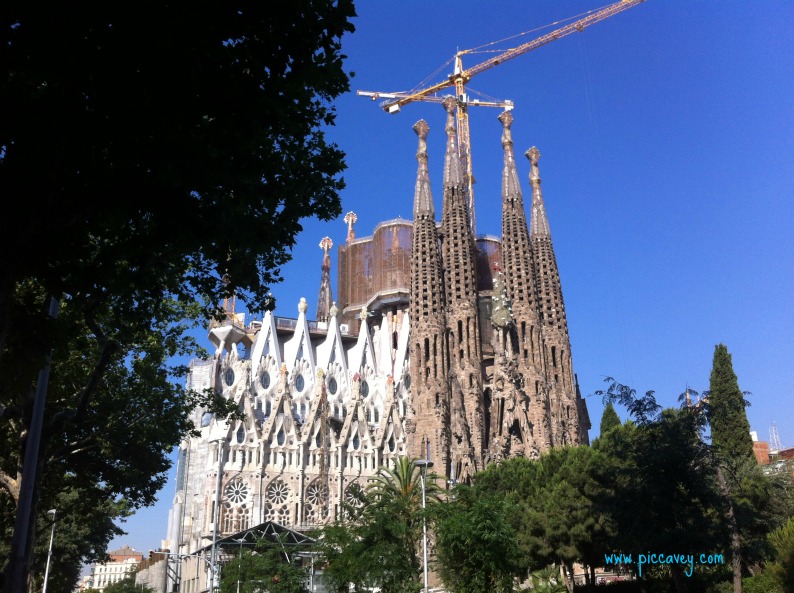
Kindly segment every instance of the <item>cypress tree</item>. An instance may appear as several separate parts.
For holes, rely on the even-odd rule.
[[[709,417],[713,447],[722,458],[737,462],[754,456],[750,428],[745,409],[745,401],[732,366],[732,359],[725,345],[720,344],[715,347],[713,363],[710,379],[709,410]]]
[[[608,402],[603,413],[600,425],[600,435],[602,436],[614,428],[619,427],[622,425],[621,421],[611,402]]]

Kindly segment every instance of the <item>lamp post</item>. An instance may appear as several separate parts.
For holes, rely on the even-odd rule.
[[[426,509],[426,493],[425,476],[427,469],[433,467],[433,462],[428,459],[418,460],[414,462],[416,466],[420,468],[420,475],[422,490],[423,527],[423,551],[424,593],[428,593],[428,570],[427,547],[427,529],[426,518],[424,513]]]
[[[223,464],[225,452],[223,445],[226,439],[220,438],[213,441],[217,443],[218,463],[217,478],[215,496],[213,518],[213,533],[209,568],[210,572],[210,581],[208,589],[210,593],[216,589],[216,577],[217,569],[216,558],[217,536],[219,526],[220,504],[220,497],[222,484]]]
[[[238,570],[237,587],[236,592],[240,593],[241,573],[241,562],[242,548],[243,544],[246,540],[246,537],[241,537],[243,538],[232,540],[240,544],[238,558]]]
[[[53,546],[54,535],[55,525],[56,509],[51,509],[46,513],[52,516],[51,538],[50,539],[47,559],[43,586],[42,593],[46,593],[47,589],[49,572]]]

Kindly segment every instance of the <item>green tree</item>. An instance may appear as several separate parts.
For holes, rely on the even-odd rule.
[[[746,414],[746,402],[738,384],[738,380],[732,365],[732,358],[724,344],[718,344],[715,349],[710,380],[710,390],[708,396],[708,418],[711,429],[712,444],[719,458],[736,460],[747,459],[754,459],[752,440],[750,434],[750,427]]]
[[[602,417],[600,425],[600,435],[602,436],[612,429],[621,426],[621,421],[611,402],[607,402]]]
[[[350,509],[344,522],[330,525],[323,529],[323,552],[329,565],[325,573],[337,591],[346,591],[351,583],[356,591],[378,586],[384,593],[415,593],[422,588],[420,576],[422,567],[417,553],[421,548],[424,521],[430,516],[422,508],[421,468],[411,459],[403,457],[397,460],[394,468],[381,467],[376,477],[363,494],[361,508]],[[426,498],[429,511],[439,500],[438,476],[429,474],[426,483]]]
[[[717,487],[714,464],[710,449],[703,440],[704,418],[696,409],[662,410],[651,390],[640,396],[631,388],[609,379],[609,386],[601,395],[628,408],[637,422],[612,431],[599,439],[598,448],[605,454],[608,461],[605,471],[614,488],[611,498],[604,502],[609,514],[617,522],[619,538],[615,540],[615,550],[636,554],[650,551],[700,554],[704,550],[713,550],[716,542],[724,542],[723,505]],[[689,581],[684,573],[687,568],[681,565],[672,565],[668,568],[677,592],[686,591]],[[642,574],[646,579],[650,567],[646,565]]]
[[[794,516],[784,524],[770,534],[769,539],[774,551],[775,563],[772,568],[772,572],[778,577],[782,584],[784,584],[787,591],[794,591]]]
[[[9,533],[7,509],[19,503],[22,462],[27,449],[39,372],[53,353],[34,497],[19,517],[41,518],[54,501],[62,477],[76,475],[97,501],[122,501],[128,510],[151,502],[167,467],[167,453],[187,427],[185,413],[192,403],[168,383],[181,371],[166,366],[170,356],[194,350],[181,337],[180,320],[202,320],[225,297],[237,293],[254,311],[274,306],[268,291],[288,257],[303,217],[331,218],[339,214],[344,154],[324,137],[325,128],[334,123],[333,99],[348,89],[348,76],[342,68],[341,35],[351,30],[354,12],[351,0],[308,0],[274,11],[264,4],[229,2],[205,7],[189,3],[83,6],[46,2],[9,4],[0,14],[0,59],[5,66],[0,89],[6,108],[0,114],[0,194],[15,203],[15,215],[0,218],[0,244],[10,254],[0,262],[0,483],[3,489],[2,532]],[[30,568],[35,519],[15,529],[7,585],[22,591]],[[92,540],[98,554],[108,531]],[[52,298],[59,304],[57,320],[49,314]]]
[[[297,559],[295,553],[301,551],[293,547],[288,547],[284,540],[273,541],[266,539],[260,539],[253,550],[242,550],[226,563],[222,570],[220,587],[221,593],[257,593],[264,591],[271,593],[309,593],[307,571]]]
[[[131,576],[111,584],[104,588],[104,593],[155,593],[152,588],[142,585],[136,585],[134,577]]]
[[[455,593],[512,593],[514,576],[519,572],[519,551],[514,531],[507,520],[506,502],[481,495],[467,487],[462,485],[455,488],[452,500],[437,506],[438,515],[436,520],[435,539],[438,572],[447,587]]]
[[[771,484],[763,475],[754,457],[749,425],[745,408],[747,404],[739,388],[737,378],[732,366],[732,359],[725,345],[720,344],[715,347],[707,410],[715,458],[718,483],[726,509],[725,516],[730,539],[729,549],[733,574],[734,593],[741,593],[743,568],[755,562],[763,556],[772,513],[770,492]]]
[[[527,570],[541,569],[552,563],[565,566],[565,585],[569,591],[573,590],[572,572],[574,561],[595,567],[603,561],[603,554],[609,546],[612,527],[610,518],[604,514],[596,503],[604,487],[599,482],[598,468],[603,464],[600,452],[588,447],[568,447],[550,450],[535,462],[522,459],[511,459],[490,467],[475,476],[474,486],[482,493],[499,493],[508,505],[510,522],[517,535],[517,543],[526,562],[521,568],[526,575]]]

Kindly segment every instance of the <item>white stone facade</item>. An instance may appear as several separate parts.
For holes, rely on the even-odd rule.
[[[297,320],[280,319],[267,312],[263,321],[243,326],[241,315],[233,315],[209,331],[216,350],[213,359],[192,362],[188,388],[198,391],[213,389],[239,404],[246,419],[232,422],[217,419],[203,410],[196,410],[194,420],[202,436],[183,440],[178,457],[177,491],[170,517],[168,548],[188,554],[212,542],[216,496],[220,500],[219,538],[271,520],[298,529],[318,525],[339,516],[351,488],[364,487],[382,464],[392,465],[395,459],[407,454],[404,426],[410,380],[408,373],[408,315],[400,311],[385,318],[387,328],[371,327],[364,313],[358,337],[342,335],[334,307],[327,323],[319,324],[306,320],[306,303],[302,298]],[[220,496],[216,495],[220,468]]]

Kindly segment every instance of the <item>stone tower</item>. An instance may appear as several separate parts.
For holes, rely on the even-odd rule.
[[[423,459],[428,452],[440,470],[449,466],[449,396],[447,378],[448,356],[446,334],[446,304],[438,236],[428,170],[427,139],[429,128],[424,119],[413,125],[419,140],[417,155],[418,167],[414,199],[414,219],[412,245],[410,322],[411,330],[410,366],[413,377],[410,410],[406,431],[409,436],[408,449],[411,456]]]
[[[498,117],[503,126],[502,143],[504,158],[502,185],[502,250],[503,288],[512,305],[512,320],[493,335],[499,339],[494,345],[494,377],[491,407],[491,439],[489,454],[492,459],[518,455],[534,458],[551,446],[548,404],[543,387],[543,362],[540,349],[539,314],[537,309],[534,261],[522,195],[515,162],[511,129],[513,117],[507,110]]]
[[[544,206],[538,164],[540,153],[536,147],[532,147],[525,153],[531,164],[530,177],[532,191],[532,223],[530,235],[534,263],[536,291],[539,311],[545,384],[550,406],[550,419],[552,428],[551,446],[580,444],[581,440],[579,416],[580,412],[572,366],[570,342],[560,279],[552,243],[550,229]]]
[[[476,247],[470,221],[468,188],[456,144],[455,117],[456,100],[449,96],[443,103],[447,113],[446,127],[447,141],[444,166],[442,219],[441,223],[447,332],[447,347],[449,354],[448,380],[450,403],[450,436],[451,458],[450,477],[457,480],[466,480],[484,465],[484,445],[482,387],[482,364],[476,268]]]

